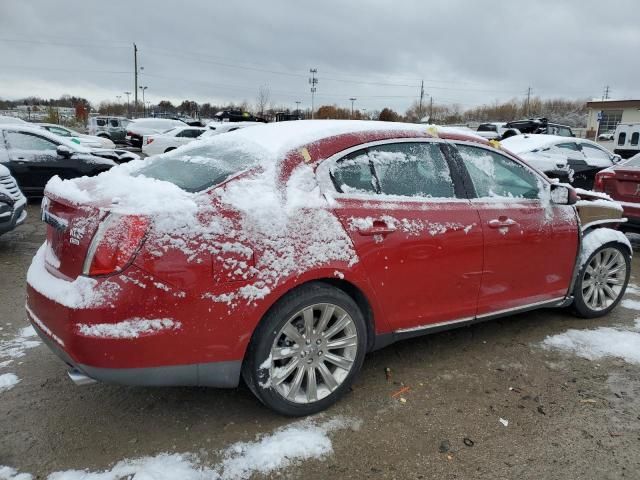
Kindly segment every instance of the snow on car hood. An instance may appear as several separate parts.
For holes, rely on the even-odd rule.
[[[553,145],[559,141],[569,142],[573,140],[568,137],[561,137],[552,135],[538,134],[525,134],[523,135],[516,135],[503,140],[500,142],[503,147],[516,154],[520,154]]]
[[[0,176],[6,176],[10,175],[10,171],[4,166],[0,164]]]

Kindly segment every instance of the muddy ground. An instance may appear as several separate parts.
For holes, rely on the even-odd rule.
[[[424,479],[436,478],[589,479],[640,478],[640,368],[614,359],[595,362],[538,347],[544,337],[571,329],[619,323],[631,324],[640,313],[619,307],[608,317],[592,321],[578,320],[565,311],[542,310],[399,343],[369,355],[352,391],[324,416],[344,415],[363,420],[360,429],[332,432],[333,454],[321,460],[309,460],[272,475],[281,478],[332,479],[353,478]],[[119,460],[167,452],[194,452],[206,457],[237,441],[250,441],[292,421],[269,412],[243,387],[231,391],[196,388],[131,388],[99,384],[78,388],[66,377],[64,365],[43,344],[0,371],[16,373],[22,381],[11,390],[0,393],[0,463],[41,478],[54,471],[73,469],[105,470]],[[0,342],[13,336],[27,324],[24,312],[26,268],[45,234],[35,205],[31,207],[27,224],[0,239]],[[634,258],[632,282],[640,275],[640,262]],[[393,397],[404,385],[411,389]],[[499,422],[500,417],[509,421],[506,427]]]

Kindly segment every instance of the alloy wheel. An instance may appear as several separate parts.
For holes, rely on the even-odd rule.
[[[321,303],[308,306],[294,314],[284,325],[276,336],[270,352],[271,363],[270,368],[270,384],[283,398],[293,403],[306,404],[315,402],[331,394],[343,383],[354,366],[358,345],[358,333],[353,319],[346,311],[336,305],[328,303]]]
[[[584,271],[581,285],[582,289],[582,297],[586,305],[593,310],[598,311],[605,310],[615,302],[621,295],[625,280],[626,274],[626,262],[624,257],[620,251],[614,248],[604,248],[593,256]]]

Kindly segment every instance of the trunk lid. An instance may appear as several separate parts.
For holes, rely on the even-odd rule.
[[[106,216],[107,212],[96,206],[81,204],[76,204],[54,196],[47,196],[43,198],[42,209],[42,219],[47,225],[47,247],[45,255],[45,260],[47,268],[50,272],[67,279],[73,279],[82,274],[84,262],[93,237],[101,220]]]
[[[619,167],[615,169],[615,176],[604,178],[604,191],[614,199],[623,202],[627,202],[636,203],[640,202],[640,169],[636,168],[629,168],[627,169]]]

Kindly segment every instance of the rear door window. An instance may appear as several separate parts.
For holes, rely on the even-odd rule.
[[[477,196],[481,198],[514,198],[535,199],[539,198],[539,180],[536,175],[517,162],[501,154],[479,147],[458,144],[457,148],[469,175]]]
[[[639,141],[640,137],[640,133],[638,132],[633,132],[631,136],[630,143],[631,146],[638,146]]]
[[[626,134],[625,132],[621,132],[618,137],[618,144],[619,146],[623,146],[626,142]]]
[[[106,120],[101,118],[96,119],[96,125],[103,127],[106,126]]]

